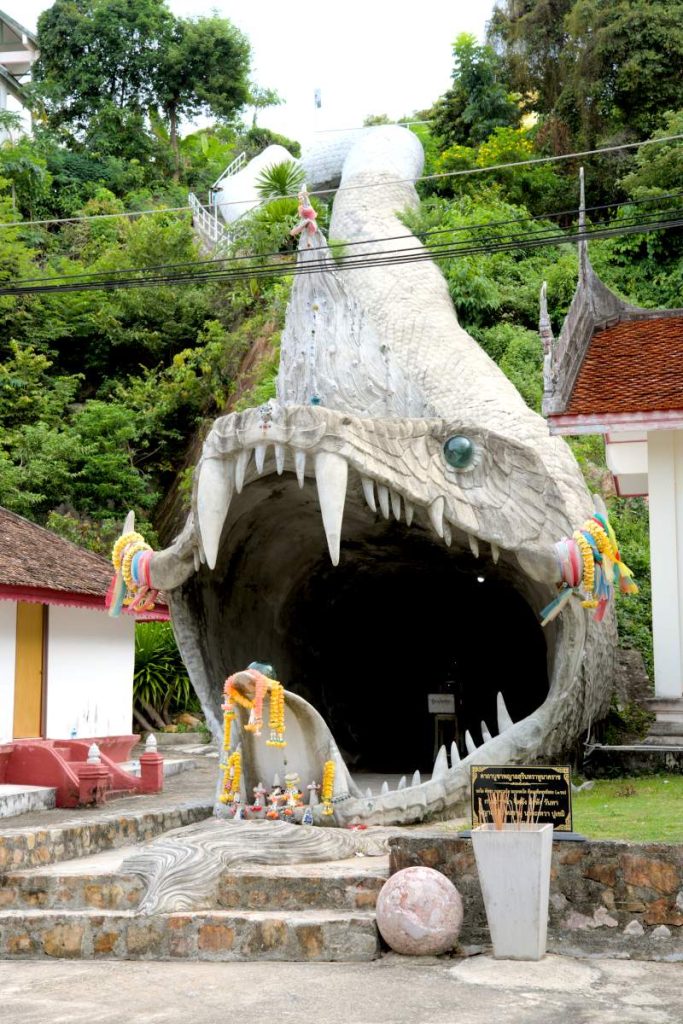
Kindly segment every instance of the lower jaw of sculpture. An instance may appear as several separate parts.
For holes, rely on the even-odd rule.
[[[220,708],[224,676],[256,660],[272,663],[281,681],[321,713],[312,720],[302,710],[287,748],[276,752],[243,733],[244,777],[247,793],[272,771],[297,771],[304,785],[320,776],[323,761],[338,748],[352,771],[407,775],[400,789],[364,796],[342,769],[338,774],[332,823],[401,824],[452,814],[467,800],[470,764],[524,762],[567,748],[567,730],[561,725],[576,682],[585,633],[583,611],[570,608],[546,630],[539,628],[537,611],[557,593],[552,583],[539,583],[524,572],[514,553],[496,549],[453,528],[444,540],[436,534],[428,510],[415,506],[410,527],[405,523],[405,510],[349,472],[338,565],[331,564],[315,481],[287,466],[276,467],[272,454],[259,468],[248,468],[241,493],[233,495],[213,570],[203,565],[170,595],[174,624],[188,669],[216,736],[222,735]],[[429,780],[421,783],[413,769],[429,774],[439,729],[454,728],[454,735],[438,753]],[[454,706],[455,718],[438,719],[428,709],[428,694],[439,694],[444,707]]]

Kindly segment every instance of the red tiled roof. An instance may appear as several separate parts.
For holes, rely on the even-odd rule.
[[[113,574],[111,563],[101,556],[81,548],[74,544],[4,508],[0,507],[0,585],[28,588],[37,588],[104,598]]]
[[[594,333],[581,366],[564,415],[580,415],[666,411],[683,409],[683,315],[625,321]]]

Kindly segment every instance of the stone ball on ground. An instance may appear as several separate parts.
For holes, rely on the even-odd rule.
[[[402,869],[390,877],[381,890],[377,901],[376,914],[377,925],[384,940],[395,952],[406,955],[437,955],[451,950],[455,945],[462,926],[463,916],[462,898],[454,885],[445,875],[431,868],[419,866]]]

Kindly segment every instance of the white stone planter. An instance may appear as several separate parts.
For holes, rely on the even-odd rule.
[[[552,851],[553,829],[552,824],[512,826],[507,824],[503,830],[497,830],[490,824],[471,829],[472,841],[495,958],[538,960],[543,957],[546,947],[550,876]]]

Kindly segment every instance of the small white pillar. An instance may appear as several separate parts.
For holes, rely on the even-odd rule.
[[[648,432],[648,464],[653,627],[655,682],[655,698],[671,700],[680,699],[683,694],[683,432],[669,429]]]

